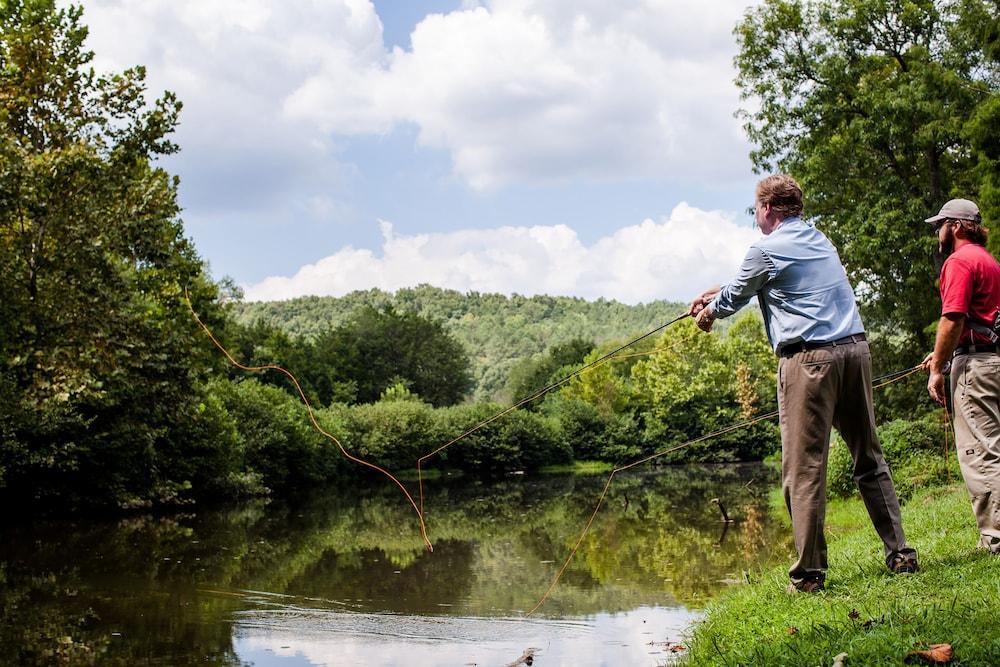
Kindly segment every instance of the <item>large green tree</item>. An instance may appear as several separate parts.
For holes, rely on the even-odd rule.
[[[568,366],[581,365],[584,359],[594,348],[594,343],[578,338],[551,347],[545,354],[524,358],[512,368],[505,387],[508,402],[512,403],[532,396],[539,390],[564,377],[558,372]],[[534,409],[540,402],[531,402],[524,407]]]
[[[452,405],[462,400],[471,387],[468,355],[462,345],[447,333],[440,322],[430,320],[411,312],[397,312],[389,306],[382,310],[363,305],[342,325],[317,336],[312,346],[311,364],[320,375],[312,381],[327,402],[346,386],[352,386],[356,392],[354,400],[361,403],[376,402],[385,390],[399,382],[434,406]],[[325,395],[328,387],[331,394]]]
[[[142,67],[103,77],[93,71],[80,7],[60,8],[51,0],[0,0],[0,270],[5,290],[0,304],[0,490],[13,497],[70,496],[126,505],[173,497],[212,470],[199,448],[216,436],[201,398],[201,382],[213,363],[182,298],[186,286],[197,309],[217,325],[216,292],[191,244],[183,237],[176,197],[178,180],[156,166],[155,159],[178,149],[168,138],[177,123],[180,104],[171,94],[147,104]]]
[[[922,220],[953,196],[983,197],[984,211],[1000,223],[997,189],[1000,160],[996,129],[1000,80],[996,50],[1000,5],[994,0],[768,0],[749,10],[736,29],[738,80],[746,105],[742,113],[749,136],[756,146],[751,156],[757,171],[781,169],[799,178],[806,193],[806,212],[833,240],[861,297],[868,323],[899,333],[916,355],[930,346],[929,326],[937,314],[933,252],[936,244]]]

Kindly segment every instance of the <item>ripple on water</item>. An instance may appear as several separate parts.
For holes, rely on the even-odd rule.
[[[234,615],[236,647],[240,657],[262,667],[292,663],[316,665],[508,665],[529,648],[535,649],[539,665],[662,665],[672,656],[662,651],[663,641],[678,640],[698,614],[681,608],[642,607],[631,612],[556,619],[510,617],[506,618],[439,617],[378,613],[358,613],[335,610],[275,606],[238,612]]]

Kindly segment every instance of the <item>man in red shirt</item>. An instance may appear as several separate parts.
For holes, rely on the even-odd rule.
[[[945,401],[944,374],[946,363],[951,360],[950,383],[954,406],[954,423],[958,456],[963,476],[972,497],[972,504],[981,536],[979,546],[1000,555],[1000,357],[994,325],[1000,305],[1000,265],[985,248],[988,229],[984,228],[978,206],[969,200],[953,199],[945,204],[939,214],[925,220],[934,226],[942,253],[947,256],[941,271],[942,316],[938,325],[934,350],[925,362],[930,371],[928,390],[932,398],[943,405]]]

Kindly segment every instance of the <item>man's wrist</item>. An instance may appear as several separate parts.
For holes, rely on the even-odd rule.
[[[947,358],[937,355],[932,358],[930,365],[930,370],[932,373],[936,373],[940,374],[943,373],[944,369],[948,362]]]

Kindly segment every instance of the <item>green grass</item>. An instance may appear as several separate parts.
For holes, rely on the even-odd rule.
[[[749,575],[751,584],[734,588],[708,605],[705,618],[694,627],[685,665],[831,665],[837,654],[848,653],[848,665],[902,665],[908,652],[939,643],[950,643],[955,651],[953,665],[1000,665],[1000,558],[975,549],[978,536],[966,490],[960,485],[917,493],[902,510],[908,541],[918,550],[922,571],[914,576],[892,576],[884,566],[881,546],[859,498],[831,503],[826,518],[830,563],[825,592],[812,595],[787,593],[787,566]]]
[[[600,461],[589,461],[583,460],[565,464],[557,464],[544,466],[538,471],[543,474],[594,474],[610,472],[615,466],[611,463]]]
[[[564,464],[556,464],[542,467],[537,471],[541,474],[577,474],[584,475],[608,473],[615,468],[613,464],[601,461],[589,461],[585,460]],[[437,480],[447,477],[457,478],[465,475],[462,471],[454,469],[427,468],[422,471],[422,479],[427,480]],[[399,480],[409,482],[418,480],[417,470],[413,468],[395,472],[393,473]]]

